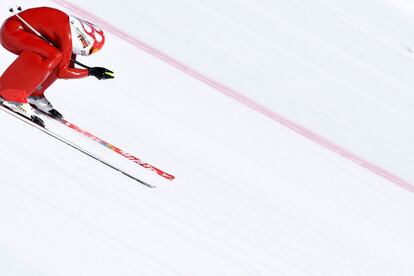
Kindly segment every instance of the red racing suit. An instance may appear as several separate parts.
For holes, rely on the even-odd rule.
[[[39,7],[26,10],[18,14],[36,30],[49,40],[54,46],[51,45],[35,34],[22,22],[15,16],[10,17],[5,21],[0,30],[0,42],[6,49],[19,56],[6,70],[0,78],[0,94],[5,100],[17,102],[26,103],[29,96],[42,96],[47,88],[58,79],[67,79],[82,78],[89,75],[88,69],[82,69],[74,68],[74,64],[70,60],[77,58],[72,53],[72,40],[69,20],[69,16],[60,10],[46,7]]]

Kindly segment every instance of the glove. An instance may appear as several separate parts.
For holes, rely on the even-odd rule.
[[[112,72],[112,71],[102,67],[93,67],[89,69],[89,76],[94,76],[98,79],[100,80],[105,79],[113,79],[114,77],[114,72]]]

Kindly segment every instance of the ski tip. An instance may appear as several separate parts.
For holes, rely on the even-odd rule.
[[[151,184],[141,182],[141,183],[150,188],[153,189],[157,188],[158,187]]]
[[[157,186],[147,183],[143,181],[139,181],[139,182],[149,188],[153,189],[157,188]]]

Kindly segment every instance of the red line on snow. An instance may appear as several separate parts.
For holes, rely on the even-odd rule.
[[[314,132],[290,120],[255,101],[243,95],[239,92],[223,84],[208,77],[179,61],[156,49],[112,25],[106,21],[87,11],[65,0],[52,0],[52,1],[84,18],[88,19],[104,29],[110,32],[116,36],[128,42],[137,48],[141,49],[185,73],[208,85],[221,93],[275,121],[316,143],[332,151],[382,177],[399,186],[404,189],[414,193],[414,186],[405,180],[390,172],[354,154],[338,145],[331,142]]]

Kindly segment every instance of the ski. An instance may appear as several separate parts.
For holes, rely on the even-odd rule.
[[[35,128],[36,128],[49,136],[69,146],[87,156],[101,163],[114,170],[119,172],[133,180],[141,184],[150,188],[156,188],[156,186],[150,184],[132,175],[113,165],[99,157],[64,138],[55,133],[43,126],[37,124],[26,117],[13,111],[6,106],[0,103],[0,109],[4,112]]]
[[[47,116],[52,119],[81,134],[103,146],[112,151],[135,163],[142,167],[150,170],[154,172],[160,176],[168,180],[174,180],[175,176],[164,171],[150,164],[143,161],[139,158],[131,154],[108,142],[96,136],[63,118],[56,118],[47,113],[40,110],[33,106],[33,108],[42,114]]]

